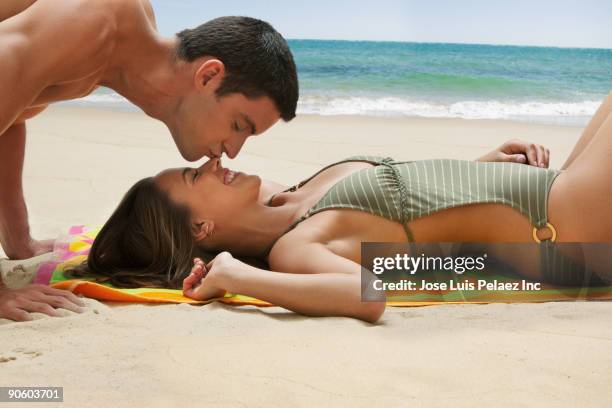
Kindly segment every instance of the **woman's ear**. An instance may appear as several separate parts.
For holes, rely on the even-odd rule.
[[[223,76],[224,72],[224,64],[219,60],[214,58],[204,61],[197,70],[194,77],[195,85],[196,89],[199,91],[203,90],[207,85],[212,84],[214,79],[220,80]]]
[[[195,241],[198,242],[212,235],[214,230],[214,221],[210,220],[200,220],[192,223],[192,231]]]

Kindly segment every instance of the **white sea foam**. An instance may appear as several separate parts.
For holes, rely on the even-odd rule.
[[[306,95],[300,99],[297,112],[305,114],[334,115],[363,115],[386,116],[412,116],[442,118],[491,119],[508,119],[524,117],[544,117],[548,118],[561,117],[589,117],[593,115],[601,101],[584,101],[575,103],[567,102],[547,102],[463,101],[451,103],[437,103],[418,101],[412,101],[397,97],[382,97],[378,98],[364,97],[338,97],[334,98],[311,95]]]

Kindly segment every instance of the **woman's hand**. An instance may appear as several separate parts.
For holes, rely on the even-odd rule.
[[[549,164],[549,149],[548,149],[541,145],[516,139],[513,139],[506,142],[496,149],[476,160],[478,161],[489,162],[512,162],[532,165],[538,167],[548,168]]]
[[[227,276],[232,269],[239,261],[235,260],[229,252],[223,252],[218,255],[206,266],[200,258],[194,258],[194,265],[189,276],[183,280],[183,294],[188,297],[198,300],[204,300],[224,296],[226,292],[222,287],[223,278]]]

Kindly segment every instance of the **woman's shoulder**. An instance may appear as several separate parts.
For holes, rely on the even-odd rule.
[[[329,240],[331,231],[326,225],[329,223],[328,217],[333,217],[335,214],[323,212],[317,217],[312,217],[284,234],[273,244],[267,256],[267,260],[272,270],[282,270],[289,273],[304,263],[304,257],[309,257],[316,256],[317,252],[327,250],[326,244]]]

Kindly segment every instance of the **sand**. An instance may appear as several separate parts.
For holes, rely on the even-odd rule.
[[[233,307],[214,303],[207,306],[108,304],[88,299],[89,310],[80,316],[66,311],[66,317],[52,318],[36,314],[37,320],[20,324],[0,319],[0,386],[64,386],[64,403],[50,406],[78,407],[97,406],[280,406],[452,406],[610,406],[612,400],[609,384],[612,379],[612,314],[608,302],[489,305],[450,305],[421,308],[389,308],[376,326],[346,318],[306,318],[281,308]],[[40,238],[57,237],[74,224],[102,224],[134,181],[169,167],[185,166],[163,125],[140,113],[82,108],[54,107],[30,122],[24,180],[33,234]],[[391,155],[399,160],[440,157],[474,159],[512,137],[542,143],[551,149],[551,167],[560,167],[580,134],[581,128],[495,121],[303,116],[288,124],[279,124],[265,134],[250,139],[237,160],[224,160],[224,165],[289,185],[307,177],[322,165],[355,154]]]

